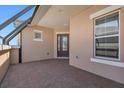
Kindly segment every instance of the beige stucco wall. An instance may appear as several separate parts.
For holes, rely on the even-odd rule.
[[[19,48],[13,48],[12,50],[11,48],[10,56],[11,54],[11,59],[10,64],[18,64],[19,62]]]
[[[4,51],[0,51],[0,83],[6,73],[8,69],[10,62],[10,50],[2,50]]]
[[[62,28],[64,29],[61,28],[59,29],[54,29],[54,58],[57,58],[57,34],[59,34],[68,33],[69,35],[69,29],[67,28]]]
[[[39,60],[49,59],[54,57],[54,33],[53,29],[48,28],[39,26],[31,26],[29,27],[28,27],[22,31],[22,62],[30,62],[34,61]],[[43,31],[43,40],[42,42],[34,41],[33,38],[34,33],[32,32],[35,30]]]
[[[120,33],[120,41],[121,39],[120,48],[121,49],[120,56],[121,62],[124,62],[124,51],[123,53],[124,49],[124,8],[121,9],[120,18],[121,18],[120,21],[121,19],[120,30],[121,30]]]
[[[76,67],[90,72],[104,77],[124,84],[124,68],[117,67],[103,64],[99,63],[94,63],[90,61],[91,56],[92,58],[93,50],[93,19],[92,21],[89,17],[91,14],[96,12],[108,6],[93,6],[91,7],[72,17],[71,16],[70,23],[70,63],[69,61],[70,65],[71,65]],[[124,41],[123,43],[124,37],[124,30],[123,32],[124,27],[123,24],[124,26],[123,20],[124,22],[124,9],[121,9],[121,42],[121,62],[124,62]],[[75,57],[78,56],[78,58]]]

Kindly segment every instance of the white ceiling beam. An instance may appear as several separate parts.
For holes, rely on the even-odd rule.
[[[39,23],[39,22],[48,11],[50,9],[51,5],[40,5],[40,6],[37,11],[31,23],[31,24],[36,25]]]

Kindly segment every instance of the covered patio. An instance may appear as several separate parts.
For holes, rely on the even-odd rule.
[[[124,36],[123,38],[124,32],[124,25],[122,20],[124,15],[124,5],[113,6],[115,5],[100,5],[102,6],[94,5],[58,5],[26,5],[22,6],[18,5],[16,6],[1,6],[0,9],[8,9],[8,11],[12,11],[15,10],[14,14],[10,12],[11,16],[7,16],[9,15],[7,11],[3,11],[1,19],[0,32],[0,87],[3,88],[114,88],[119,88],[124,87],[124,52],[122,52],[124,49]],[[6,18],[3,17],[6,16]]]
[[[94,74],[92,74],[86,71],[78,69],[69,65],[69,60],[55,59],[50,59],[52,60],[48,60],[35,62],[20,64],[12,65],[10,66],[8,71],[6,75],[1,84],[1,87],[4,88],[40,88],[97,88],[102,87],[100,88],[116,87],[121,88],[119,87],[124,87],[124,85],[117,83],[108,79],[106,79],[102,77],[98,76]]]

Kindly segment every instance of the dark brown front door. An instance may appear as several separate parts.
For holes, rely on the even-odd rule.
[[[57,57],[69,57],[69,34],[57,34]]]

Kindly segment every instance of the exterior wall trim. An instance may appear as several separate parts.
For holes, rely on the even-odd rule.
[[[69,32],[56,32],[56,36],[58,34],[69,34]]]
[[[124,62],[112,61],[106,60],[95,58],[91,58],[91,62],[100,63],[113,66],[124,68]]]
[[[124,7],[124,5],[112,5],[99,11],[94,13],[89,16],[90,18],[91,19],[92,19],[105,14],[120,8],[123,7]]]

